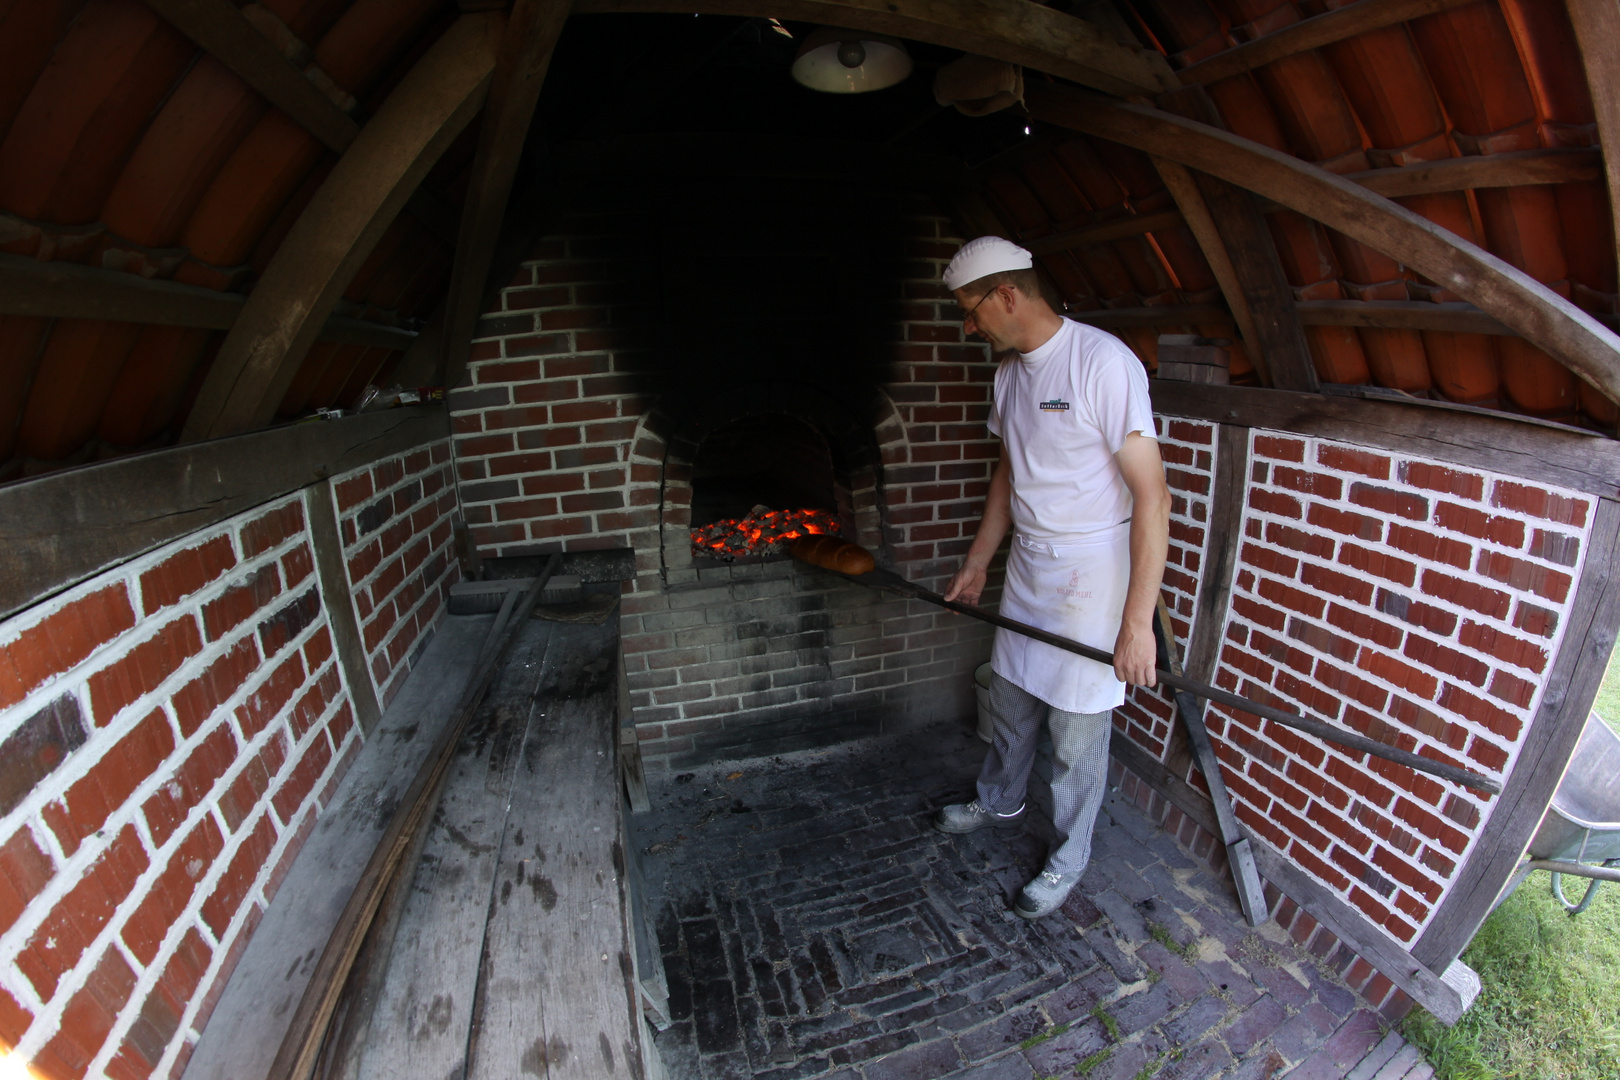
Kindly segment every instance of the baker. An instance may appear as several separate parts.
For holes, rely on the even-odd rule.
[[[1013,911],[1031,920],[1060,907],[1088,864],[1093,826],[1105,791],[1112,709],[1123,703],[1126,683],[1154,686],[1156,649],[1152,625],[1166,557],[1170,496],[1166,487],[1143,364],[1117,337],[1059,316],[1043,297],[1030,252],[1006,240],[988,235],[965,244],[946,268],[943,280],[961,306],[964,332],[981,335],[1000,358],[988,427],[1002,442],[976,538],[945,595],[976,605],[986,585],[987,567],[1011,527],[1013,534],[1000,613],[1115,654],[1112,668],[1002,628],[994,635],[990,696],[995,735],[977,780],[977,799],[940,809],[933,822],[942,833],[964,833],[1020,819],[1042,724],[1049,727],[1053,746],[1052,817],[1059,839],[1042,870],[1020,891]]]

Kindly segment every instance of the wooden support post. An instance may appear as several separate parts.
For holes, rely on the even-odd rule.
[[[485,285],[521,155],[551,56],[570,9],[569,0],[517,0],[503,35],[471,173],[448,290],[440,367],[443,385],[456,386],[464,372],[472,335],[483,304]]]
[[[331,480],[326,478],[304,490],[304,507],[322,596],[338,662],[362,731],[367,737],[374,731],[382,716],[382,710],[371,676],[343,551]]]
[[[1030,110],[1036,118],[1124,144],[1180,163],[1276,201],[1399,261],[1456,293],[1551,355],[1611,398],[1620,401],[1620,341],[1596,319],[1513,266],[1413,212],[1317,166],[1214,127],[1146,106],[1127,103],[1080,91],[1031,82],[1026,91]]]
[[[1253,196],[1210,175],[1190,171],[1206,213],[1219,237],[1218,246],[1205,247],[1206,257],[1212,249],[1226,253],[1227,271],[1235,281],[1242,304],[1233,308],[1252,361],[1268,384],[1279,389],[1315,392],[1319,386],[1309,348],[1295,309],[1293,293],[1284,273],[1269,228]],[[1191,87],[1160,99],[1171,112],[1185,115],[1216,128],[1224,127],[1215,103],[1201,87]]]
[[[1264,385],[1272,385],[1269,363],[1241,281],[1214,219],[1190,170],[1174,162],[1155,157],[1153,161],[1206,259],[1229,306],[1248,355]]]
[[[410,71],[340,160],[273,257],[218,354],[189,417],[182,438],[187,442],[267,425],[327,315],[413,190],[478,110],[487,91],[503,20],[496,14],[461,16]]]
[[[1566,0],[1568,12],[1575,31],[1595,111],[1603,159],[1608,163],[1607,180],[1611,216],[1614,220],[1615,240],[1620,248],[1620,102],[1620,57],[1616,50],[1620,37],[1620,4],[1613,0]]]
[[[1095,225],[1029,241],[1023,245],[1037,256],[1173,228],[1184,223],[1182,212],[1165,211],[1153,214]]]

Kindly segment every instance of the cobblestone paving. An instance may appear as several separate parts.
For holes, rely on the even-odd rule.
[[[1334,1080],[1345,1075],[1383,1036],[1381,1018],[1272,922],[1252,932],[1243,921],[1228,882],[1215,878],[1132,806],[1112,794],[1097,825],[1091,866],[1061,912],[1032,924],[1011,915],[1007,903],[1043,862],[1051,825],[1040,813],[1028,813],[1022,827],[947,838],[927,825],[933,807],[969,798],[984,745],[954,724],[773,758],[723,763],[656,781],[652,809],[634,825],[667,972],[674,1024],[656,1042],[673,1080],[833,1076],[841,1080],[928,1080],[939,1076],[997,1080],[1080,1075],[1092,1080],[1199,1080],[1220,1076],[1258,1080],[1290,1072],[1300,1080]]]

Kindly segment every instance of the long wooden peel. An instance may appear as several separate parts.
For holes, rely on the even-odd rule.
[[[316,965],[267,1076],[267,1080],[307,1080],[312,1075],[327,1030],[348,975],[389,884],[438,800],[438,793],[464,729],[481,702],[517,629],[527,624],[541,593],[560,563],[561,555],[553,555],[521,599],[515,590],[508,594],[454,713],[408,787],[353,890]]]
[[[1189,691],[1198,697],[1255,715],[1354,750],[1388,760],[1453,783],[1494,794],[1501,793],[1501,783],[1469,770],[1435,761],[1320,721],[1233,694],[1214,686],[1160,669],[1156,673],[1160,682],[1174,689]],[[894,591],[1014,632],[1112,667],[1113,654],[971,605],[947,599],[888,570],[877,569],[861,574],[847,574],[812,558],[802,560],[867,586]]]

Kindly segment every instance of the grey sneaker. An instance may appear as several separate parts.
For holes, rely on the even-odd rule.
[[[1021,805],[1018,810],[1010,814],[1001,814],[986,809],[976,799],[965,804],[953,804],[945,806],[934,816],[933,825],[939,832],[950,834],[966,834],[987,826],[1004,826],[1014,824],[1023,814],[1025,807]]]
[[[1048,914],[1062,905],[1083,874],[1076,872],[1061,874],[1044,868],[1021,892],[1014,905],[1014,913],[1023,918],[1033,920]]]

